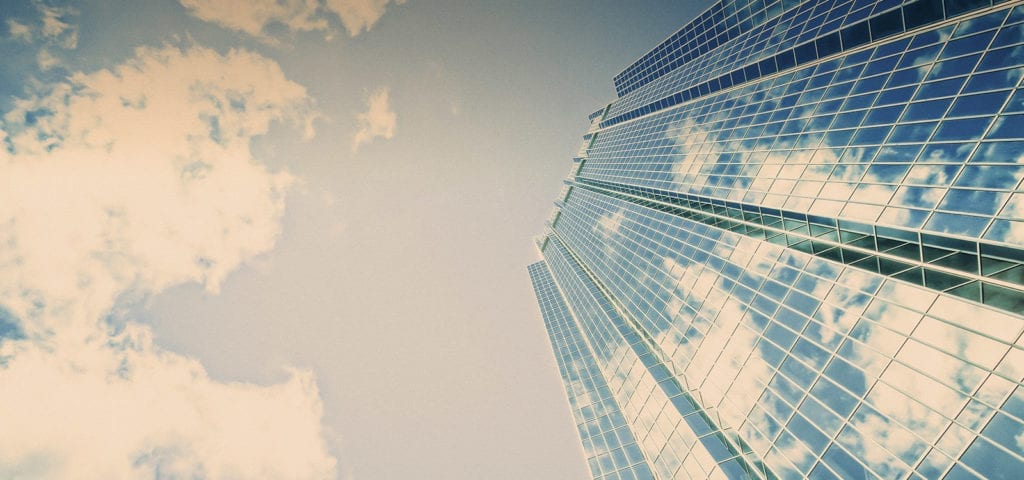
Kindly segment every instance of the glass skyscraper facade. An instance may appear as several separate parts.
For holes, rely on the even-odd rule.
[[[593,478],[597,479],[751,478],[892,479],[1024,479],[1024,62],[1024,2],[985,0],[721,0],[614,77],[618,99],[590,115],[590,126],[538,246],[544,259],[528,268]]]

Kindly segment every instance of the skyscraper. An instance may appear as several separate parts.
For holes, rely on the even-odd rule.
[[[1024,87],[1024,2],[977,0],[724,0],[717,3],[614,77],[618,98],[590,115],[590,124],[547,228],[537,242],[543,257],[529,271],[594,479],[759,478],[887,479],[892,478],[1024,478]]]

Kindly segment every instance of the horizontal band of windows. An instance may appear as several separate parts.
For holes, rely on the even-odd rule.
[[[854,24],[759,61],[735,70],[601,122],[599,127],[604,128],[667,108],[772,74],[794,68],[834,54],[842,52],[925,25],[942,21],[965,13],[992,5],[992,0],[917,0],[901,7]],[[918,15],[917,8],[932,11],[945,12],[945,16],[927,15]],[[1009,0],[995,0],[996,4]]]
[[[783,11],[802,5],[794,0],[770,0],[764,1],[758,0],[742,7],[734,4],[738,2],[718,2],[613,78],[617,94],[621,97],[659,78],[665,74],[750,31],[767,20],[779,16]],[[794,14],[813,8],[814,3],[804,3]]]
[[[642,187],[636,187],[582,178],[574,180],[576,186],[702,223],[880,274],[906,281],[1012,312],[1024,311],[1024,250],[981,242],[807,214]]]

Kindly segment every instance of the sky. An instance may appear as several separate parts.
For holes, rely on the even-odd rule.
[[[0,478],[523,479],[585,478],[585,463],[525,267],[539,258],[534,246],[587,127],[586,116],[615,98],[611,77],[708,6],[708,2],[636,1],[254,0],[10,1],[0,8],[0,244]]]

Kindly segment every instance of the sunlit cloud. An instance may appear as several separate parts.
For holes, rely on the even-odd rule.
[[[364,31],[368,31],[383,15],[390,0],[326,0],[327,8],[337,14],[350,35],[355,36]],[[393,0],[396,5],[404,4],[406,0]]]
[[[44,72],[61,66],[61,56],[64,51],[76,49],[78,45],[78,29],[76,25],[69,23],[70,19],[78,15],[78,11],[69,7],[57,7],[49,6],[40,2],[35,2],[36,9],[34,18],[25,18],[20,21],[10,18],[6,20],[9,38],[26,44],[33,48],[38,48],[36,55],[36,63],[40,71]]]
[[[42,15],[42,20],[41,33],[43,37],[67,49],[73,49],[77,48],[78,36],[78,27],[67,22],[68,17],[76,16],[79,13],[74,9],[65,7],[61,8],[48,6],[41,3],[37,3],[39,11]]]
[[[369,31],[384,14],[390,0],[328,0],[323,4],[317,0],[253,0],[242,2],[235,0],[178,0],[193,15],[200,19],[268,41],[273,42],[273,37],[268,34],[268,26],[281,25],[294,32],[322,31],[332,38],[333,30],[327,18],[335,14],[349,35],[353,37],[364,31]],[[393,0],[397,4],[403,4],[406,0]]]
[[[389,97],[389,90],[385,88],[379,88],[371,94],[367,102],[367,111],[358,114],[357,119],[359,126],[352,140],[352,152],[356,153],[362,145],[371,143],[376,138],[390,139],[394,137],[397,120],[397,116],[390,106]]]
[[[255,53],[235,50],[224,55],[202,47],[139,48],[133,58],[115,68],[71,75],[67,81],[43,87],[15,102],[0,122],[0,251],[0,303],[18,327],[0,340],[0,426],[0,478],[265,478],[311,479],[334,478],[336,460],[328,453],[321,424],[322,406],[312,373],[293,369],[285,382],[268,386],[213,381],[197,361],[155,345],[150,329],[131,320],[107,320],[119,297],[154,293],[184,282],[198,282],[215,293],[230,272],[271,249],[279,236],[285,196],[294,179],[287,171],[272,171],[254,159],[249,143],[276,123],[287,122],[310,134],[316,111],[304,88],[286,78],[276,63]]]
[[[37,55],[37,63],[40,69],[44,71],[49,70],[59,65],[60,63],[59,59],[58,59],[46,49],[40,49]]]
[[[31,42],[32,38],[31,28],[27,25],[9,18],[7,21],[8,30],[10,38],[26,42]]]
[[[242,2],[231,0],[180,0],[181,4],[193,15],[202,20],[213,23],[257,37],[269,39],[265,32],[266,27],[273,24],[280,24],[294,31],[325,31],[328,27],[328,22],[318,16],[318,0],[253,0]]]

